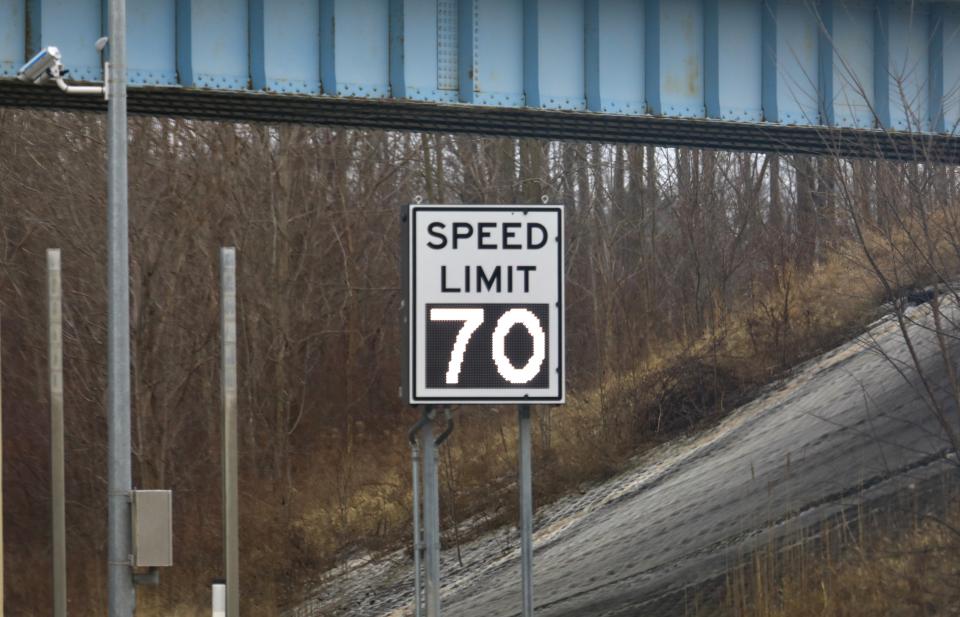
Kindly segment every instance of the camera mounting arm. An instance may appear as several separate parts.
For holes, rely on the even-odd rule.
[[[58,63],[49,69],[51,76],[57,85],[64,93],[71,94],[92,94],[103,95],[104,100],[108,100],[108,91],[106,84],[109,79],[109,61],[104,64],[104,86],[89,86],[73,85],[67,84],[63,77],[62,70],[62,65]]]

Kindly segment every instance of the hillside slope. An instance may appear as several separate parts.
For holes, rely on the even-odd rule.
[[[705,433],[662,446],[641,458],[633,469],[578,496],[568,497],[538,512],[535,533],[535,592],[537,616],[597,615],[683,614],[683,592],[722,575],[738,556],[772,537],[817,524],[830,514],[910,488],[946,467],[947,441],[917,388],[915,372],[895,321],[889,317],[876,323],[862,336],[799,367],[788,377]],[[515,531],[506,528],[464,547],[462,568],[449,550],[443,555],[443,613],[459,617],[519,615],[519,564]],[[390,559],[358,566],[332,577],[296,615],[409,615],[412,571],[407,556],[398,552]],[[910,331],[923,369],[953,419],[956,411],[935,337],[928,325],[928,306],[920,306],[907,312],[916,322]]]

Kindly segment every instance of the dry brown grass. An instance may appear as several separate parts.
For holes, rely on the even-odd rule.
[[[772,543],[745,559],[741,565],[728,574],[725,592],[721,606],[699,611],[701,615],[728,615],[732,617],[922,617],[959,615],[960,608],[960,502],[954,497],[949,505],[939,514],[918,514],[918,510],[875,518],[860,516],[854,524],[843,520],[824,526],[816,536],[809,532],[799,534],[789,547],[777,550]]]

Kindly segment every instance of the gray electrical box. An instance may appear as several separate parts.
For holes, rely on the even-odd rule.
[[[168,490],[134,490],[132,496],[133,567],[168,567],[173,565],[172,554],[172,492]]]

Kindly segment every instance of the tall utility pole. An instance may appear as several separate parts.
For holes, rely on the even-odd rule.
[[[108,158],[108,404],[107,414],[108,434],[108,617],[132,617],[135,604],[131,558],[130,492],[132,487],[131,442],[129,295],[127,142],[126,49],[126,25],[125,0],[109,0],[109,54],[111,66],[107,86],[108,98],[108,122],[107,126]]]
[[[66,617],[66,552],[65,507],[64,440],[63,367],[61,266],[60,249],[47,249],[48,312],[48,356],[51,438],[50,450],[51,460],[51,485],[53,560],[52,582],[53,586],[53,617]]]

